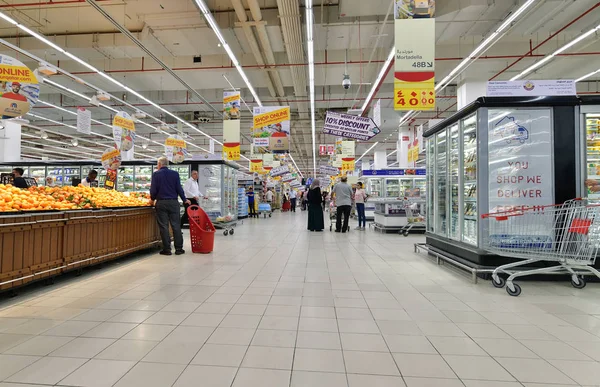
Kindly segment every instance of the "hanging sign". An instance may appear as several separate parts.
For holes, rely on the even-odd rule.
[[[374,122],[377,127],[381,127],[382,122],[381,113],[381,99],[378,99],[373,108],[373,120]]]
[[[0,55],[0,111],[2,119],[9,119],[25,115],[35,104],[38,100],[40,90],[38,81],[33,71],[32,71],[21,62],[11,57],[4,55]]]
[[[320,146],[319,144],[319,156],[323,156],[327,155],[327,145],[325,145],[321,144]]]
[[[343,157],[350,157],[354,158],[355,154],[355,142],[353,141],[342,141],[341,153]]]
[[[333,155],[335,152],[335,145],[327,145],[327,155]]]
[[[271,176],[274,177],[286,175],[288,172],[289,174],[289,168],[287,165],[283,165],[283,166],[276,167],[271,170],[270,173]]]
[[[282,177],[282,181],[285,182],[283,183],[292,181],[296,178],[291,174],[289,173],[283,176]]]
[[[336,167],[327,165],[323,165],[319,167],[319,169],[320,173],[325,175],[332,176],[337,176],[339,173],[339,169]]]
[[[328,111],[326,115],[323,133],[326,134],[365,141],[369,140],[381,132],[380,130],[375,124],[371,118],[367,117],[363,117],[345,114]]]
[[[255,146],[268,147],[273,153],[283,153],[289,150],[289,141],[291,134],[290,115],[290,107],[274,106],[276,107],[254,107],[253,114],[253,128],[252,135]],[[268,139],[268,144],[266,144],[265,139]]]
[[[240,128],[241,120],[223,120],[223,155],[224,159],[229,160],[236,161],[240,159]]]
[[[346,175],[355,171],[355,159],[354,157],[348,158],[343,156],[341,166],[341,171],[342,175]]]
[[[215,152],[215,143],[214,139],[211,138],[209,141],[209,153],[214,154]]]
[[[396,111],[408,111],[413,110],[424,111],[433,110],[435,106],[435,22],[432,14],[429,18],[399,19],[395,20],[395,35],[396,43],[394,90],[395,94],[394,107]]]
[[[534,97],[545,96],[572,96],[577,95],[575,80],[528,80],[526,81],[491,81],[487,82],[487,96],[499,97],[511,97],[530,96]]]
[[[117,173],[119,167],[120,167],[122,158],[121,157],[121,153],[119,149],[111,148],[107,148],[103,153],[101,157],[102,166],[106,171],[106,179],[104,184],[104,188],[111,189],[116,189]]]
[[[84,108],[78,107],[77,112],[77,132],[85,134],[91,134],[91,111]]]
[[[165,144],[165,153],[167,158],[172,162],[176,164],[183,162],[188,154],[187,152],[185,140],[179,136],[174,136],[166,139]]]
[[[274,161],[274,155],[270,153],[268,153],[263,155],[263,168],[268,171],[272,170],[273,169]]]
[[[252,159],[254,160],[250,160],[250,172],[254,172],[261,173],[263,172],[263,160],[261,159]]]
[[[116,146],[123,152],[126,152],[133,149],[135,141],[136,136],[135,131],[135,125],[132,117],[127,113],[122,111],[117,113],[113,119],[113,134]]]
[[[223,94],[223,158],[226,160],[236,161],[240,159],[240,137],[241,115],[240,106],[241,96],[239,91],[225,91]]]

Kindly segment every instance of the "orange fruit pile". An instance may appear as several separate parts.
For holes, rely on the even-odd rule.
[[[75,187],[68,186],[62,187],[31,187],[27,189],[21,189],[8,185],[0,184],[0,212],[5,212],[35,210],[60,210],[83,209],[110,207],[126,207],[149,206],[149,200],[145,197],[140,197],[130,196],[118,191],[103,189],[105,188]]]

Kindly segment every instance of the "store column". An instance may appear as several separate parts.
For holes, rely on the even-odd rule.
[[[401,128],[399,131],[397,146],[397,151],[396,155],[399,168],[404,169],[409,168],[410,166],[408,159],[409,144],[411,143],[411,134],[408,128]]]
[[[461,110],[463,108],[473,102],[477,99],[486,95],[487,89],[487,81],[465,80],[459,82],[457,90],[457,110]]]
[[[379,151],[375,151],[374,154],[374,165],[373,169],[375,170],[379,170],[386,169],[387,167],[387,157],[386,150],[381,150]]]
[[[17,162],[21,160],[21,122],[13,119],[14,120],[6,120],[0,121],[0,125],[5,128],[0,129],[0,162]]]

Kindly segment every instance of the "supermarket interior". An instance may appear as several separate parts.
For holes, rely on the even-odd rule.
[[[600,7],[598,0],[0,0],[0,387],[68,386],[79,387],[527,387],[600,386],[600,238]]]

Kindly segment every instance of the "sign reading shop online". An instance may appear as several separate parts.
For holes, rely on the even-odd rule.
[[[533,207],[554,204],[554,198],[552,164],[552,141],[550,111],[541,109],[533,110],[493,110],[489,110],[489,170],[490,174],[489,189],[489,212],[510,211],[525,207]]]

